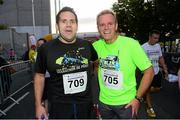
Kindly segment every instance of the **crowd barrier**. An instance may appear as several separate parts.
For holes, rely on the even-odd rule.
[[[0,69],[0,115],[6,115],[6,112],[10,109],[16,104],[19,104],[19,101],[26,97],[29,93],[30,92],[22,93],[24,94],[15,99],[14,96],[21,91],[27,86],[31,84],[32,82],[32,65],[30,61],[21,61],[23,62],[18,62],[7,65],[1,66]],[[4,108],[6,109],[2,109],[1,106],[8,100],[12,101],[12,104],[9,105]]]

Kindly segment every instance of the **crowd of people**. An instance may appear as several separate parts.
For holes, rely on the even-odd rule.
[[[110,10],[102,10],[97,16],[97,28],[101,38],[92,44],[85,40],[80,39],[77,37],[78,23],[78,18],[73,8],[65,7],[60,10],[56,16],[56,25],[59,31],[59,36],[56,38],[45,43],[43,39],[41,44],[39,39],[38,42],[36,52],[36,57],[32,57],[35,62],[34,90],[35,92],[35,105],[36,117],[39,119],[53,119],[58,118],[71,119],[92,118],[93,105],[92,96],[92,86],[91,82],[92,78],[91,74],[93,70],[98,76],[98,81],[100,90],[99,97],[98,108],[101,118],[106,119],[127,119],[137,118],[137,115],[141,102],[145,102],[147,110],[148,116],[154,118],[156,117],[151,101],[151,92],[161,90],[161,79],[171,79],[169,76],[169,71],[163,56],[160,45],[158,43],[160,32],[156,30],[152,30],[149,34],[149,40],[141,46],[138,41],[132,38],[119,35],[118,30],[118,22],[115,13]],[[137,89],[136,76],[136,71],[138,68],[141,72],[142,75],[139,86]],[[180,68],[175,73],[180,82],[180,80]],[[48,79],[46,79],[47,70],[49,73]],[[44,108],[45,99],[47,103]]]

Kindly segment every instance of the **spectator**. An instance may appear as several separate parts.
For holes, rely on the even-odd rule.
[[[37,40],[37,44],[36,45],[38,49],[42,44],[46,43],[46,40],[43,38],[39,38],[41,39]]]
[[[8,51],[4,48],[2,43],[0,43],[0,56],[6,60],[8,59]]]
[[[97,19],[97,25],[99,33],[102,38],[92,44],[97,52],[99,60],[98,73],[98,77],[100,88],[99,105],[100,113],[103,119],[128,119],[135,118],[137,114],[139,107],[141,101],[144,94],[148,88],[151,83],[152,79],[154,75],[152,65],[145,53],[142,49],[139,43],[134,39],[123,36],[118,35],[117,31],[118,25],[117,21],[116,16],[112,11],[108,10],[104,10],[98,14]],[[144,71],[144,75],[142,79],[138,90],[136,90],[136,84],[135,73],[136,67],[143,71]]]
[[[0,57],[0,67],[4,65],[8,65],[8,63],[1,55]],[[0,54],[2,52],[3,48],[2,44],[0,44]]]
[[[10,48],[12,49],[10,49],[8,55],[9,53],[9,59],[10,61],[14,61],[15,59],[15,53],[14,49]]]
[[[3,90],[2,88],[3,96],[3,97],[7,97],[8,96],[10,92],[10,87],[12,86],[10,86],[12,82],[11,75],[11,74],[15,72],[15,71],[12,67],[6,66],[6,67],[3,65],[8,65],[8,63],[5,59],[0,56],[0,74],[1,80],[0,78],[2,86]]]
[[[29,49],[26,51],[25,52],[22,57],[22,60],[25,61],[29,60]]]
[[[36,56],[36,46],[35,45],[31,45],[31,47],[29,51],[29,59],[31,62],[35,62]]]
[[[30,34],[29,37],[29,47],[30,49],[32,45],[36,45],[37,42],[34,34]]]

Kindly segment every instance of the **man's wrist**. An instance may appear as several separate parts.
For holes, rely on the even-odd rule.
[[[144,100],[143,97],[135,96],[135,99],[139,101],[141,104]]]

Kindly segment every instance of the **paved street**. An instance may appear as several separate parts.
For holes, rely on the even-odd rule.
[[[163,87],[161,91],[157,93],[153,93],[152,96],[154,98],[152,98],[154,109],[157,114],[157,118],[166,119],[174,119],[179,118],[180,120],[180,91],[178,91],[178,87],[177,83],[170,83],[166,81],[163,81],[162,83]],[[28,86],[23,90],[14,97],[16,97],[21,94],[22,95],[27,92],[29,92],[29,93],[25,98],[20,101],[20,104],[16,105],[11,109],[8,111],[6,116],[2,116],[1,118],[6,119],[12,119],[10,118],[17,119],[34,119],[35,114],[34,109],[34,99],[33,94],[34,96],[33,89],[33,84],[31,84]],[[145,110],[144,104],[142,104],[140,108],[139,115],[138,119],[139,118],[145,119],[148,118],[146,113]],[[97,86],[97,84],[94,85],[95,89],[93,89],[95,93],[94,95],[96,95],[94,99],[95,103],[97,100],[97,93],[98,93],[96,88]]]

